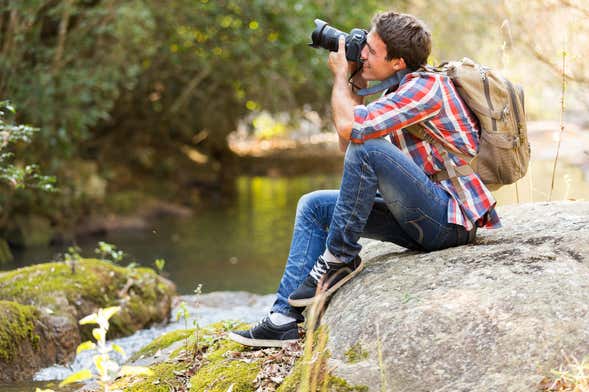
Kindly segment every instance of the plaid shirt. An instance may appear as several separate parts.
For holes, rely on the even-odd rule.
[[[444,75],[422,72],[413,72],[404,76],[396,90],[367,105],[357,105],[354,110],[354,123],[351,135],[351,143],[362,143],[366,140],[382,137],[389,135],[391,142],[407,155],[428,175],[432,175],[444,169],[443,159],[435,146],[412,135],[402,128],[418,123],[434,138],[439,139],[443,138],[454,145],[459,151],[472,156],[476,154],[478,147],[478,124],[457,93],[450,79]],[[494,209],[496,202],[492,195],[475,173],[457,178],[465,191],[465,200],[461,201],[450,180],[441,181],[439,185],[451,195],[447,208],[448,222],[463,226],[469,231],[476,225],[480,227],[495,228],[502,226]],[[452,161],[458,166],[467,163],[450,153]]]

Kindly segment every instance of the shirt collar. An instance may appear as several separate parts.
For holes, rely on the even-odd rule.
[[[396,72],[390,77],[384,80],[380,83],[376,85],[371,87],[358,90],[356,94],[360,96],[365,96],[374,94],[385,90],[391,92],[397,90],[403,78],[409,73],[413,72],[415,70],[407,68],[405,68]]]

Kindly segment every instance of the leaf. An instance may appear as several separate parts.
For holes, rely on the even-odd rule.
[[[99,312],[99,316],[102,316],[105,320],[109,320],[113,315],[120,311],[121,307],[119,306],[115,306],[113,307],[109,307],[104,309],[100,309]]]
[[[102,328],[94,328],[92,332],[93,337],[95,338],[97,342],[104,342],[105,340],[106,331]]]
[[[122,366],[119,372],[119,376],[136,375],[145,375],[149,376],[153,375],[153,371],[146,367],[138,366]]]
[[[79,321],[80,326],[81,325],[92,324],[98,324],[98,315],[95,313],[89,314],[91,315],[86,316]]]
[[[66,385],[70,384],[87,380],[93,377],[91,371],[87,369],[83,369],[83,370],[77,372],[69,376],[60,383],[59,386],[60,388]]]
[[[96,348],[96,344],[94,342],[90,341],[86,341],[77,346],[76,354],[78,354],[81,352],[89,350],[92,350]]]
[[[126,354],[123,348],[118,345],[113,343],[112,345],[112,349],[117,352],[124,356],[126,356]]]

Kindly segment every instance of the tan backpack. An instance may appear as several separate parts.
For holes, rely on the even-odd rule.
[[[444,157],[446,172],[437,173],[435,180],[452,179],[457,184],[455,177],[475,171],[489,189],[498,189],[501,185],[511,184],[523,177],[527,170],[530,157],[530,146],[528,142],[523,90],[520,86],[514,85],[495,70],[478,64],[466,57],[459,61],[445,63],[437,67],[426,67],[424,71],[444,74],[451,78],[461,98],[476,116],[480,123],[479,147],[477,155],[473,158],[460,152],[446,140],[440,139],[435,140],[419,126],[412,126],[406,129],[417,137],[436,145]],[[469,162],[468,166],[456,167],[450,163],[447,150]]]

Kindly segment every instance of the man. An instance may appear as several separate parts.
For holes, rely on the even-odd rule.
[[[363,264],[358,256],[361,247],[358,243],[360,236],[391,242],[413,250],[430,251],[466,244],[474,240],[477,227],[500,227],[499,219],[494,210],[495,200],[477,175],[473,173],[460,177],[458,187],[451,180],[433,181],[434,176],[444,169],[444,151],[407,131],[407,127],[417,124],[434,140],[444,139],[463,154],[474,156],[478,147],[478,123],[460,98],[448,77],[419,70],[426,64],[431,48],[431,35],[422,22],[413,16],[391,12],[376,14],[361,55],[362,67],[352,86],[348,74],[355,67],[346,60],[344,39],[340,36],[339,51],[330,53],[328,63],[334,78],[331,100],[334,121],[341,149],[346,152],[340,191],[317,191],[303,196],[298,204],[290,252],[274,305],[269,315],[250,330],[229,333],[229,338],[246,345],[263,347],[274,346],[280,347],[298,338],[297,323],[302,321],[301,309],[330,295],[362,269]],[[380,99],[366,105],[357,93],[356,86],[366,87],[367,81],[385,81],[391,86]],[[456,167],[467,163],[449,152],[449,157]]]

